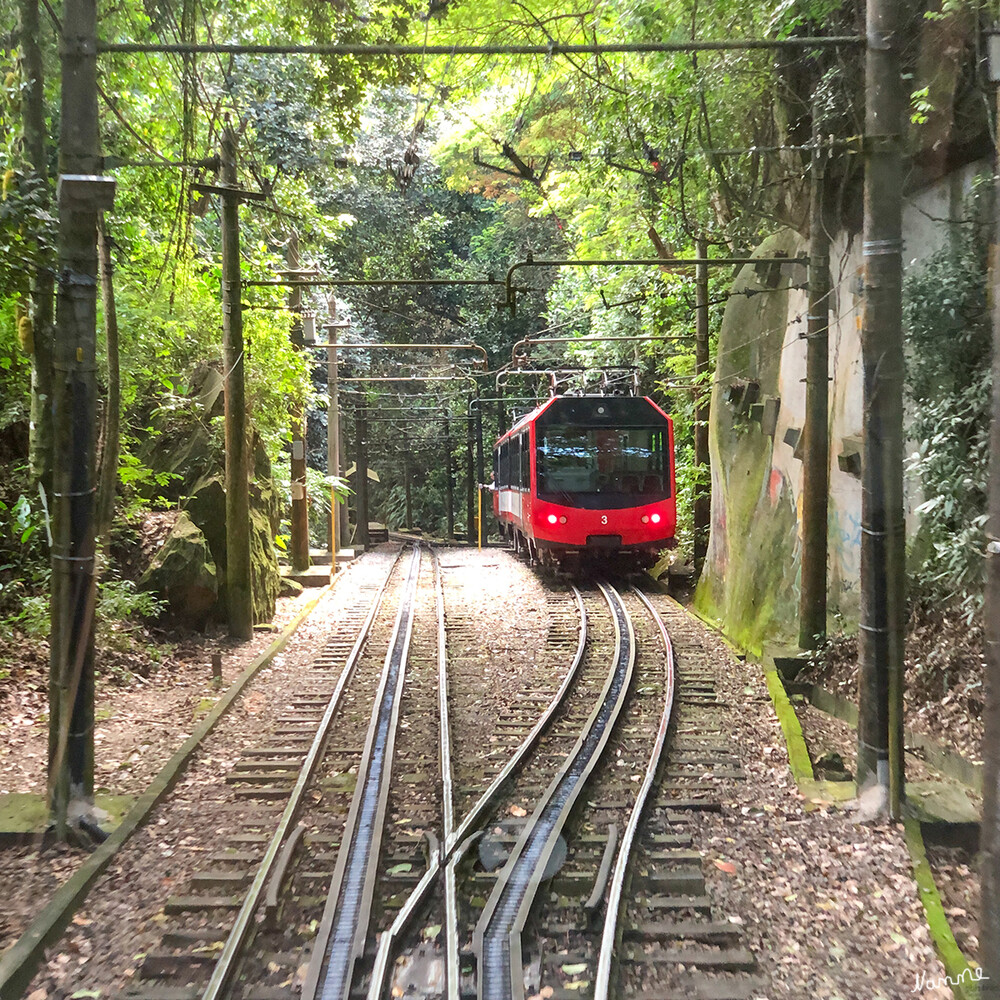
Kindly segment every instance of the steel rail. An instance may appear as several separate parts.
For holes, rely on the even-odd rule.
[[[96,41],[97,53],[138,53],[230,55],[324,55],[360,57],[458,55],[597,55],[623,53],[677,53],[815,48],[864,45],[867,39],[860,34],[822,37],[811,36],[780,39],[731,39],[698,41],[573,44],[562,43],[489,45],[461,44],[435,44],[427,45],[382,43],[276,44],[196,43],[147,43]]]
[[[381,1000],[393,945],[433,885],[440,871],[444,868],[446,914],[450,911],[453,915],[446,920],[446,955],[447,987],[446,1000],[458,1000],[460,993],[460,966],[458,960],[456,870],[470,846],[480,834],[468,832],[482,817],[496,797],[504,783],[532,748],[562,702],[575,677],[585,649],[587,632],[586,612],[578,588],[572,587],[581,618],[577,649],[560,687],[534,726],[504,767],[467,815],[459,828],[450,833],[437,856],[432,857],[428,870],[413,890],[391,926],[381,937],[373,966],[367,1000]],[[441,663],[447,661],[442,588],[440,592],[439,619],[439,689],[446,699],[447,677],[441,678]]]
[[[328,702],[309,750],[301,766],[298,778],[273,836],[263,857],[201,999],[217,1000],[228,986],[237,965],[255,913],[266,890],[267,881],[278,858],[282,844],[296,819],[305,790],[321,757],[332,721],[383,600],[386,588],[399,559],[398,552],[378,589]]]
[[[444,602],[440,565],[436,553],[431,549],[432,562],[434,566],[437,620],[440,759],[442,782],[443,827],[446,844],[452,835],[454,826],[454,811],[450,724],[447,696],[447,656]],[[403,930],[441,871],[441,851],[435,851],[427,871],[412,892],[389,929],[381,935],[369,985],[368,1000],[379,1000],[383,991],[392,951],[397,937]],[[445,903],[446,966],[447,998],[457,1000],[460,970],[457,931],[457,904],[453,894],[450,898],[446,890]],[[446,885],[449,877],[446,870]]]
[[[349,997],[356,959],[364,951],[370,914],[372,886],[375,878],[395,746],[395,739],[414,616],[416,591],[422,553],[418,543],[414,548],[374,704],[363,756],[358,771],[358,780],[345,827],[328,898],[301,993],[304,1000],[345,1000]]]
[[[644,778],[624,832],[610,887],[593,994],[594,1000],[609,1000],[611,979],[620,937],[620,917],[622,912],[625,879],[634,841],[660,762],[671,718],[675,691],[675,665],[672,642],[662,619],[645,594],[633,585],[632,590],[645,606],[659,632],[664,648],[664,703],[656,738],[652,749]]]
[[[450,859],[457,845],[469,835],[474,825],[479,822],[498,794],[503,785],[533,747],[563,701],[579,669],[587,642],[588,630],[586,610],[579,590],[574,586],[573,591],[581,618],[577,650],[560,687],[528,735],[487,789],[465,817],[453,836],[450,843],[445,843],[445,859]]]
[[[605,749],[630,687],[636,658],[634,630],[620,595],[609,585],[599,581],[598,585],[611,611],[615,635],[615,651],[603,690],[574,748],[542,797],[513,849],[475,929],[474,947],[478,960],[478,1000],[524,1000],[521,952],[521,934],[549,858],[570,811]]]
[[[442,779],[444,842],[448,845],[454,833],[455,817],[450,725],[448,698],[448,662],[445,612],[441,569],[436,554],[434,558],[438,625],[438,683],[440,730],[440,759]],[[445,864],[445,940],[446,1000],[459,1000],[461,968],[458,935],[458,913],[454,865]]]

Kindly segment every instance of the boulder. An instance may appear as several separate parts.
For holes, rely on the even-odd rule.
[[[183,502],[183,508],[205,536],[214,560],[220,571],[224,572],[226,567],[226,497],[223,475],[205,475],[200,478],[194,486],[190,494]]]
[[[207,363],[196,368],[189,378],[189,386],[188,395],[197,399],[201,412],[202,419],[207,420],[224,415],[224,382],[222,374],[215,366]]]
[[[266,513],[251,505],[250,515],[251,525],[251,575],[253,619],[255,623],[270,622],[274,616],[277,598],[280,588],[280,571],[274,547],[271,523]]]
[[[284,597],[299,597],[304,591],[303,585],[287,576],[280,577],[280,585],[279,596]]]
[[[139,581],[140,589],[153,590],[166,600],[173,616],[191,627],[203,629],[210,613],[218,599],[219,590],[216,566],[204,534],[185,512],[181,512],[172,530],[151,564]]]

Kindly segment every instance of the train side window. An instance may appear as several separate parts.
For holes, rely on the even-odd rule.
[[[520,475],[521,467],[521,439],[519,434],[511,439],[511,485],[519,490],[522,486]]]
[[[522,489],[526,490],[530,490],[530,452],[528,431],[526,429],[520,436],[521,441],[520,450],[520,484]]]
[[[502,488],[506,488],[510,486],[509,473],[509,441],[503,441],[498,449],[499,457],[499,474],[498,485]]]

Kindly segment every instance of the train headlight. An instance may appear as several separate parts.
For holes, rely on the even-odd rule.
[[[567,523],[567,517],[564,515],[559,517],[559,521],[562,525]]]
[[[641,518],[641,522],[644,524],[648,524],[649,522],[649,516],[645,515],[644,514]]]
[[[659,524],[661,520],[661,515],[658,513],[654,513],[649,517],[653,524]]]
[[[554,525],[558,523],[558,519],[557,515],[553,514],[548,514],[547,519],[549,524]]]

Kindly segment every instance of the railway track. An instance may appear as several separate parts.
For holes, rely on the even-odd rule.
[[[738,759],[712,717],[721,707],[709,672],[699,665],[697,632],[673,604],[633,589],[623,596],[605,584],[582,598],[578,656],[530,741],[528,717],[522,712],[506,731],[505,754],[519,744],[518,759],[479,798],[477,805],[442,853],[444,892],[425,907],[423,933],[447,928],[434,949],[414,937],[398,946],[403,955],[431,954],[438,963],[432,977],[426,963],[403,961],[392,981],[392,996],[506,998],[543,997],[713,997],[743,1000],[760,988],[754,957],[741,943],[740,924],[717,920],[706,886],[705,860],[692,847],[691,821],[699,812],[720,810],[727,782],[743,779]],[[368,1000],[389,994],[385,974],[389,961],[384,953],[368,988]],[[669,618],[681,649],[677,657],[664,617]],[[476,825],[484,832],[477,842],[463,836]],[[567,637],[565,621],[557,630]]]
[[[508,1000],[628,997],[747,1000],[759,986],[754,957],[741,943],[740,927],[715,910],[708,886],[713,870],[692,846],[698,813],[722,808],[728,784],[742,778],[738,755],[719,725],[719,702],[706,661],[700,658],[699,630],[672,601],[607,581],[580,590],[526,578],[530,590],[499,630],[484,629],[483,563],[509,556],[415,547],[367,555],[354,578],[350,600],[303,682],[286,694],[281,711],[227,771],[210,820],[226,824],[226,846],[209,854],[181,890],[165,899],[160,945],[142,956],[135,983],[118,995],[129,1000],[379,1000],[384,997]]]

